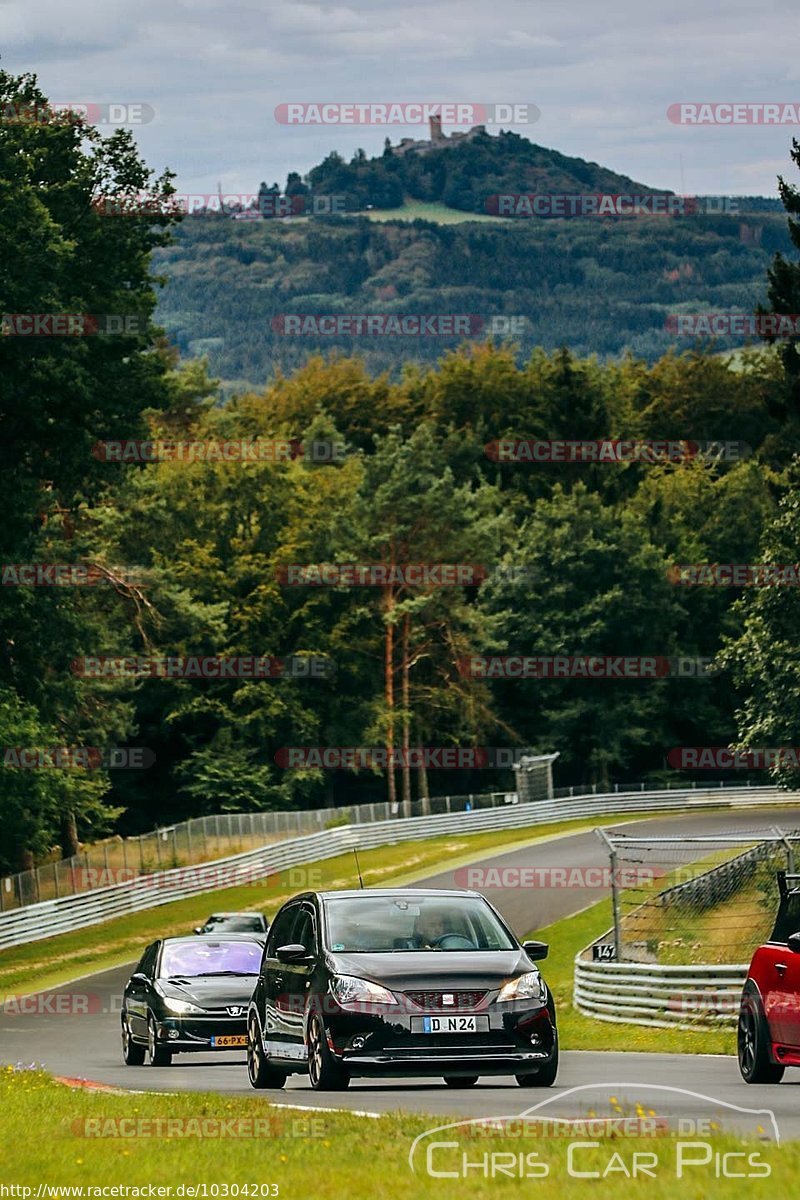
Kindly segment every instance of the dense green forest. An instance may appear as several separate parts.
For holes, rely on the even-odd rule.
[[[451,336],[355,336],[345,332],[298,334],[282,332],[282,314],[472,314],[479,318],[473,340],[487,341],[495,318],[523,318],[494,326],[518,346],[519,363],[538,345],[550,351],[567,344],[579,356],[616,357],[627,351],[652,362],[670,349],[692,349],[694,338],[678,340],[667,324],[670,313],[750,312],[765,299],[765,273],[774,252],[788,250],[785,217],[766,213],[750,216],[698,214],[690,216],[507,221],[442,225],[423,220],[376,222],[366,217],[308,217],[254,222],[194,216],[183,221],[171,245],[157,250],[153,264],[167,279],[156,315],[183,356],[207,355],[211,370],[230,390],[259,385],[279,371],[292,372],[314,352],[358,354],[373,372],[390,371],[396,378],[404,362],[434,362],[459,342]],[[727,336],[716,341],[714,349],[737,348],[743,341]],[[757,230],[760,244],[742,239],[747,230]]]
[[[106,137],[66,124],[0,127],[0,309],[5,313],[137,313],[146,320],[117,337],[1,337],[2,564],[93,564],[94,586],[4,586],[0,620],[0,746],[144,746],[156,756],[148,770],[19,769],[5,753],[0,813],[6,833],[0,865],[7,870],[112,828],[128,832],[199,813],[313,805],[504,787],[511,779],[499,771],[286,770],[280,751],[291,746],[487,746],[559,751],[558,782],[608,784],[666,777],[673,746],[782,745],[797,735],[797,589],[679,586],[675,564],[800,561],[799,368],[794,345],[752,351],[731,360],[693,350],[654,357],[623,332],[614,303],[602,309],[604,327],[633,351],[608,362],[586,355],[586,333],[555,332],[569,296],[585,305],[574,329],[613,294],[648,323],[648,289],[659,277],[658,310],[698,302],[679,265],[701,266],[713,304],[751,308],[760,295],[781,312],[798,312],[798,266],[779,258],[767,277],[768,244],[790,245],[770,216],[760,250],[743,244],[724,218],[607,228],[581,223],[452,229],[315,223],[302,227],[186,219],[166,245],[171,218],[108,220],[92,209],[92,195],[170,189],[170,177],[154,180],[126,132]],[[548,271],[553,337],[527,349],[483,340],[443,349],[399,372],[378,370],[368,354],[313,356],[276,375],[274,344],[254,332],[288,297],[299,311],[315,295],[320,308],[394,288],[403,312],[427,295],[433,311],[477,311],[489,294],[510,314]],[[718,667],[701,675],[614,679],[484,679],[463,670],[465,658],[486,654],[646,656],[718,659]],[[625,462],[500,462],[486,446],[500,439],[660,439],[735,442],[740,450]],[[85,677],[74,666],[85,656],[254,656],[329,665],[317,678],[299,671],[268,678]],[[375,587],[286,585],[298,564],[471,564],[480,568],[468,587],[389,581]],[[97,443],[133,439],[202,444],[278,438],[294,444],[292,456],[244,462],[176,455],[154,462],[109,461]],[[252,382],[224,402],[206,364],[192,356],[224,328],[226,376]],[[34,80],[0,74],[0,102],[45,103]],[[170,275],[161,314],[183,357],[154,321],[156,273]],[[342,445],[333,462],[316,462],[302,446]],[[549,257],[519,252],[544,237],[556,242]],[[797,215],[800,198],[786,185],[783,204]]]

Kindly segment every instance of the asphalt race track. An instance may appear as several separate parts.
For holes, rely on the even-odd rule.
[[[40,1063],[57,1075],[75,1077],[142,1091],[213,1091],[248,1094],[257,1099],[312,1108],[349,1109],[372,1113],[394,1110],[428,1112],[452,1118],[514,1115],[546,1101],[545,1115],[578,1117],[591,1109],[606,1111],[609,1094],[622,1105],[649,1104],[684,1117],[708,1116],[710,1103],[681,1092],[659,1092],[657,1088],[691,1089],[720,1102],[744,1109],[768,1109],[774,1112],[781,1138],[800,1137],[800,1072],[789,1071],[780,1086],[749,1087],[741,1081],[734,1058],[631,1053],[567,1051],[563,1049],[557,1086],[547,1090],[519,1089],[512,1077],[482,1081],[473,1089],[451,1089],[436,1080],[404,1080],[402,1084],[356,1079],[345,1093],[314,1093],[303,1076],[291,1076],[285,1089],[255,1093],[250,1089],[242,1053],[179,1056],[170,1068],[126,1068],[121,1061],[119,1029],[120,996],[131,968],[123,967],[96,974],[54,990],[48,997],[81,996],[82,1004],[66,1003],[70,1015],[48,1010],[16,1013],[5,1007],[0,1016],[0,1062]],[[799,810],[772,808],[768,810],[697,812],[624,824],[630,834],[697,835],[727,832],[767,832],[774,823],[788,829],[800,824]],[[485,889],[485,894],[502,911],[519,936],[585,907],[606,895],[601,889],[560,888],[534,892],[521,889]],[[593,833],[579,833],[493,857],[477,865],[497,867],[608,866],[604,846]],[[419,882],[426,886],[457,887],[450,871]],[[730,1125],[752,1130],[754,1118],[730,1112]],[[198,913],[208,908],[207,897],[199,897]],[[602,1045],[603,1026],[598,1022],[598,1043]],[[597,1090],[569,1091],[591,1085]]]

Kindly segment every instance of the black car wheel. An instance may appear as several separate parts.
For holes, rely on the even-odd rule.
[[[146,1048],[134,1042],[131,1035],[126,1014],[122,1013],[121,1030],[123,1059],[126,1065],[131,1066],[140,1066],[144,1064],[146,1053]]]
[[[327,1044],[327,1038],[321,1017],[317,1014],[313,1014],[309,1021],[307,1037],[308,1070],[311,1086],[316,1090],[343,1090],[350,1084],[349,1075],[335,1060]]]
[[[475,1086],[478,1081],[479,1076],[444,1076],[443,1078],[446,1085],[453,1088],[467,1088]]]
[[[154,1067],[169,1066],[172,1062],[172,1053],[170,1049],[157,1043],[155,1022],[152,1016],[148,1019],[148,1043],[149,1065]]]
[[[255,1015],[251,1015],[248,1025],[247,1046],[247,1058],[248,1074],[251,1086],[258,1089],[273,1088],[281,1088],[285,1085],[287,1077],[285,1073],[270,1065],[263,1047],[261,1036]]]
[[[781,1081],[785,1068],[781,1065],[773,1063],[769,1056],[769,1032],[765,1016],[756,997],[752,995],[744,995],[739,1016],[737,1036],[737,1054],[740,1072],[745,1082],[749,1084],[775,1084]]]

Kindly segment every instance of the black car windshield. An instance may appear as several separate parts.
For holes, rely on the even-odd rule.
[[[221,916],[217,917],[211,916],[204,926],[204,932],[226,930],[230,932],[264,932],[263,921],[257,916],[249,917],[229,917]]]
[[[163,947],[159,977],[190,977],[219,974],[237,974],[258,975],[263,951],[262,946],[255,942],[245,941],[218,941],[207,938],[182,941],[166,942]]]
[[[331,898],[325,904],[328,948],[335,952],[452,952],[509,950],[517,948],[487,903],[476,897],[410,897],[398,896]]]

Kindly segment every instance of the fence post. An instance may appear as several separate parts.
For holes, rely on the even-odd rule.
[[[773,831],[782,841],[786,851],[787,871],[788,874],[795,874],[795,861],[793,848],[789,839],[785,833],[778,826],[772,826]]]
[[[611,886],[611,893],[614,929],[614,943],[615,961],[622,962],[622,947],[619,896],[616,876],[617,870],[617,855],[613,844],[603,829],[597,829],[596,832],[608,849],[610,862]]]

